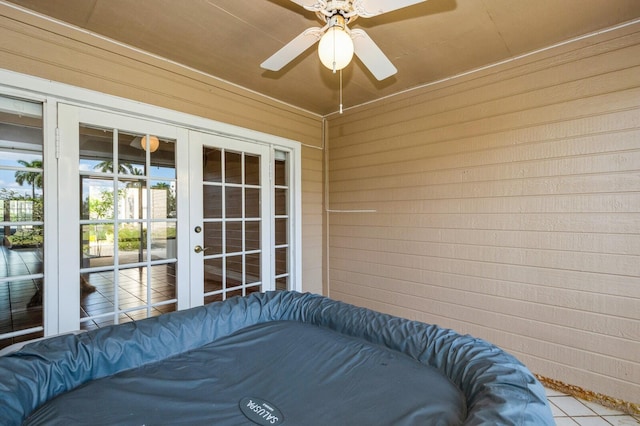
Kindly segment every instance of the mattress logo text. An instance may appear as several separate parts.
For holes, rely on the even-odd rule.
[[[250,397],[245,397],[240,401],[239,408],[246,417],[253,422],[263,426],[277,425],[283,422],[283,417],[280,411],[271,403],[260,398]]]

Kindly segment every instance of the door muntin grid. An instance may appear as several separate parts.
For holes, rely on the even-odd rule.
[[[41,103],[0,96],[0,349],[15,342],[43,336],[44,327],[43,320],[44,290],[44,172],[45,168],[43,152],[43,107]]]
[[[79,128],[80,232],[80,328],[87,329],[144,318],[175,310],[177,300],[175,276],[177,262],[175,245],[177,224],[175,148],[175,140],[158,138],[151,135],[81,124]]]
[[[261,156],[254,154],[213,147],[203,146],[202,156],[203,232],[204,251],[203,266],[204,288],[204,302],[208,303],[238,295],[242,296],[263,290],[262,269],[263,255],[261,229],[263,225],[262,208]]]
[[[291,202],[290,197],[290,164],[289,153],[276,150],[275,152],[273,165],[274,171],[273,194],[274,205],[273,208],[274,213],[273,236],[274,242],[273,249],[275,290],[292,290],[290,263],[290,242],[291,228],[290,206]]]

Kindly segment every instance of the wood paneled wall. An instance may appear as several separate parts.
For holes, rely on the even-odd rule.
[[[328,146],[329,182],[329,295],[344,301],[454,329],[488,339],[516,355],[536,373],[625,401],[640,402],[640,25],[632,25],[539,52],[514,61],[455,78],[330,117]]]
[[[202,74],[77,30],[0,4],[0,68],[6,69],[146,103],[294,140],[304,144],[302,156],[303,264],[303,289],[318,293],[322,291],[322,252],[317,240],[323,229],[323,210],[318,198],[323,183],[322,174],[318,170],[322,165],[322,118]]]
[[[324,204],[324,189],[323,180],[324,152],[322,148],[303,146],[302,159],[304,167],[302,171],[302,186],[304,191],[302,198],[302,211],[304,228],[303,235],[303,281],[304,291],[320,294],[326,294],[324,287],[324,265],[325,247],[323,218]]]

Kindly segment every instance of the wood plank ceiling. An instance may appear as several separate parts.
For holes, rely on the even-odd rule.
[[[320,25],[314,13],[306,11],[290,0],[8,0],[12,3],[171,60],[235,84],[320,115],[326,115],[337,111],[339,78],[319,63],[314,45],[280,72],[266,71],[259,67],[263,61],[306,28]],[[343,72],[345,107],[361,104],[559,43],[563,41],[640,18],[640,0],[430,0],[420,4],[368,19],[360,18],[350,27],[364,29],[396,66],[398,74],[378,82],[356,58]]]

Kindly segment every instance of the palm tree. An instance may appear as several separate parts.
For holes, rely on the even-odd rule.
[[[134,166],[131,163],[123,162],[118,164],[118,173],[123,174],[135,174],[133,175],[140,174]],[[113,160],[105,160],[95,165],[94,169],[105,173],[109,172],[113,172]]]
[[[30,171],[24,170],[22,171],[17,171],[15,174],[15,179],[18,184],[22,186],[25,182],[31,185],[32,191],[32,199],[35,199],[35,188],[43,188],[43,177],[41,171]],[[18,163],[27,168],[36,169],[42,169],[42,164],[43,164],[41,160],[35,160],[31,162],[28,162],[24,160],[18,160]]]

